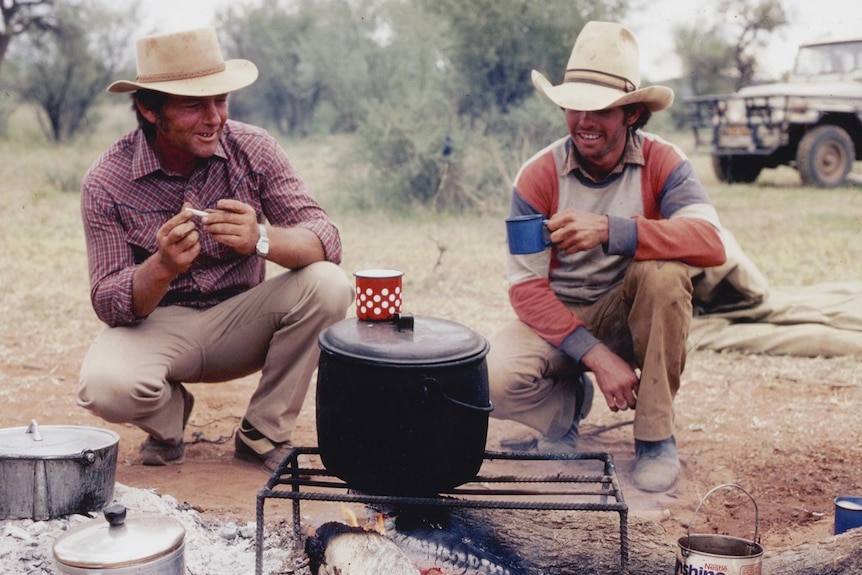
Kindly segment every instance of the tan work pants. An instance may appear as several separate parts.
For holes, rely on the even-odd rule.
[[[686,356],[686,344],[692,312],[692,287],[688,267],[673,261],[633,261],[622,282],[592,305],[567,305],[585,324],[587,329],[619,356],[640,369],[640,384],[634,421],[634,438],[655,442],[672,436],[674,419],[673,400],[678,390]],[[525,424],[552,438],[561,437],[572,425],[576,407],[573,382],[584,367],[541,338],[523,322],[516,320],[509,323],[490,339],[491,347],[487,357],[491,399],[494,405],[492,416]],[[596,402],[604,397],[597,392]]]
[[[200,310],[177,306],[159,307],[145,320],[133,326],[105,327],[98,335],[85,357],[81,370],[77,403],[110,423],[134,423],[159,440],[176,443],[183,439],[183,398],[176,386],[179,382],[222,382],[242,377],[261,370],[260,382],[249,402],[245,416],[252,425],[274,442],[289,441],[319,357],[317,338],[320,332],[344,317],[353,297],[353,289],[342,270],[333,263],[319,262],[298,270],[286,272],[211,308]]]

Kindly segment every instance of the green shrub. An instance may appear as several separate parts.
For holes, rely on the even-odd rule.
[[[544,100],[531,98],[507,114],[491,113],[483,119],[471,120],[455,116],[444,102],[412,108],[383,105],[369,111],[369,120],[357,131],[354,150],[345,165],[349,167],[349,182],[345,184],[355,190],[352,206],[361,209],[384,207],[404,210],[414,206],[425,206],[444,211],[488,212],[506,204],[512,180],[521,164],[540,149],[565,134],[565,124],[561,112]]]

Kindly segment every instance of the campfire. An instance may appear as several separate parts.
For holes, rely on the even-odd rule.
[[[601,541],[603,572],[625,573],[628,556],[628,513],[610,454],[594,453],[563,455],[487,452],[477,478],[449,491],[431,496],[411,496],[361,493],[334,476],[319,463],[317,448],[294,448],[258,495],[257,510],[257,540],[263,540],[265,532],[265,505],[268,499],[291,499],[294,546],[305,549],[313,574],[377,573],[421,575],[516,575],[541,572],[541,568],[525,549],[519,533],[535,533],[534,526],[552,519],[583,527],[593,540]],[[314,527],[304,537],[301,522],[301,501],[365,504],[367,516],[363,523],[350,511],[344,521],[330,522]],[[612,518],[597,522],[586,518],[595,516],[600,511]],[[258,546],[256,565],[263,565],[263,549]],[[605,533],[597,538],[596,528]]]

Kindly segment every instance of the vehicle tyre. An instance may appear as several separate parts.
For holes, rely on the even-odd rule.
[[[827,188],[842,185],[852,167],[855,156],[855,147],[852,140],[845,130],[837,126],[831,125],[822,125],[813,129],[803,136],[797,149],[796,164],[803,184]]]
[[[728,155],[712,155],[713,170],[719,181],[726,183],[751,183],[756,180],[764,166],[764,161],[762,157],[758,156]]]

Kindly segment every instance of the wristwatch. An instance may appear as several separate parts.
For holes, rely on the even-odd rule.
[[[262,224],[258,224],[259,230],[259,238],[255,246],[256,254],[261,257],[265,257],[269,254],[270,243],[267,235],[265,226]]]

